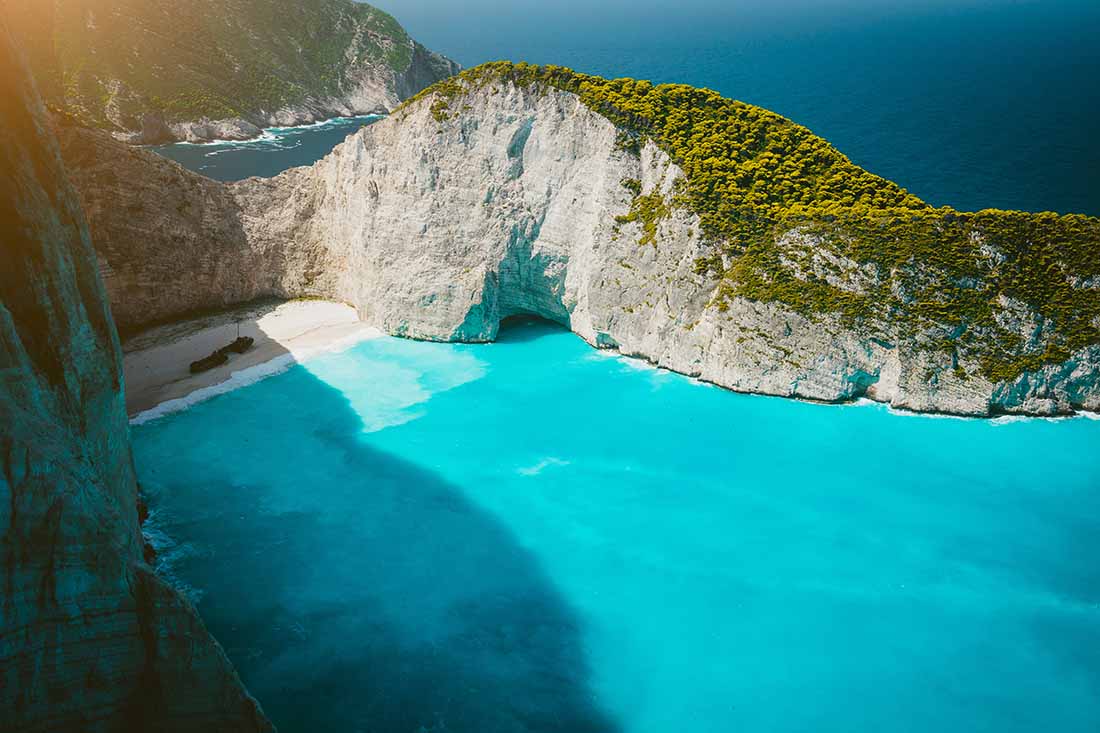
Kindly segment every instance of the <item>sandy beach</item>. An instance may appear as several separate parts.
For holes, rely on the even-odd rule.
[[[355,309],[345,304],[315,300],[306,300],[250,306],[207,317],[172,324],[144,331],[123,343],[127,414],[136,423],[178,409],[282,370],[313,355],[348,347],[360,341],[383,335],[381,331],[359,321]],[[253,347],[244,354],[231,354],[229,363],[194,376],[189,371],[189,364],[232,342],[238,334],[256,339]]]

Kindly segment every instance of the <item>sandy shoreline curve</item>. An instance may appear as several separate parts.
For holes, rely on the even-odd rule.
[[[217,395],[251,384],[317,355],[345,350],[364,340],[385,336],[381,330],[360,321],[354,308],[344,303],[320,300],[296,300],[255,303],[207,316],[149,329],[123,342],[126,408],[131,424],[140,424],[186,408]],[[942,419],[987,420],[996,425],[1039,419],[1055,421],[1077,418],[1100,420],[1100,413],[1078,412],[1074,415],[978,417],[907,411],[865,398],[834,407],[875,407],[902,416]],[[231,354],[229,363],[198,375],[190,375],[188,364],[235,340],[239,326],[240,335],[254,337],[255,345],[245,354]],[[592,356],[622,359],[630,367],[667,371],[654,364],[614,352],[594,351]],[[698,384],[724,389],[721,385],[685,377]],[[765,395],[755,395],[772,399],[791,399]]]
[[[126,409],[132,423],[139,424],[282,371],[317,354],[346,349],[363,340],[384,336],[381,330],[359,321],[355,308],[342,303],[318,300],[298,300],[251,305],[202,318],[183,321],[147,330],[123,342]],[[237,337],[238,327],[240,335],[255,338],[255,345],[245,354],[232,354],[227,364],[197,375],[190,374],[188,364],[231,342]]]

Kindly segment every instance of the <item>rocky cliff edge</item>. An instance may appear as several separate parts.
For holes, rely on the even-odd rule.
[[[0,163],[0,216],[4,229],[0,278],[0,724],[3,731],[266,731],[272,728],[189,603],[153,573],[147,562],[139,522],[139,500],[124,409],[120,350],[84,218],[76,195],[67,180],[41,104],[0,18]]]
[[[623,83],[584,77],[576,88],[529,73],[530,67],[499,65],[435,87],[385,120],[359,131],[314,166],[222,187],[137,150],[112,174],[117,158],[78,130],[62,135],[63,147],[90,216],[108,290],[123,330],[261,295],[330,297],[356,305],[362,318],[396,335],[433,340],[489,341],[504,317],[531,313],[562,323],[591,343],[738,391],[829,401],[869,398],[903,409],[978,416],[1002,414],[1052,415],[1100,409],[1100,278],[1087,269],[1100,261],[1100,226],[1094,218],[993,212],[967,214],[933,209],[901,190],[856,168],[819,138],[771,113],[706,95],[692,103],[730,117],[718,139],[743,146],[739,124],[759,135],[793,136],[819,167],[806,190],[792,187],[802,201],[824,201],[830,206],[775,223],[765,217],[778,175],[797,157],[754,148],[737,160],[760,179],[745,185],[741,169],[725,177],[740,197],[765,203],[730,210],[744,222],[758,211],[768,227],[721,237],[721,220],[692,199],[699,161],[670,155],[668,137],[646,114],[606,108],[590,90]],[[1018,284],[1040,260],[1050,293],[1031,294]],[[849,180],[867,189],[853,205],[841,197]],[[880,225],[866,201],[891,200]],[[866,231],[873,225],[891,234],[885,246]],[[953,248],[961,254],[946,264],[936,253]],[[714,94],[678,87],[668,94]]]

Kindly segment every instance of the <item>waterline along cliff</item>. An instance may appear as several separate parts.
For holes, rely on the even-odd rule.
[[[372,6],[350,0],[313,0],[294,4],[275,0],[190,0],[184,3],[162,0],[8,0],[9,11],[23,33],[36,77],[48,105],[88,126],[104,129],[131,143],[156,143],[177,140],[247,139],[260,135],[262,127],[297,125],[334,117],[387,112],[425,87],[458,71],[458,65],[414,41],[393,17]]]
[[[220,647],[208,633],[190,603],[151,571],[139,526],[139,501],[123,399],[120,351],[84,217],[65,172],[42,105],[0,21],[0,163],[0,221],[4,222],[0,274],[0,621],[0,729],[7,731],[263,731],[271,728],[254,700],[245,691]]]
[[[490,341],[508,315],[530,313],[567,325],[586,341],[739,391],[832,402],[866,397],[904,409],[979,416],[1010,414],[1055,415],[1100,408],[1100,220],[1084,216],[992,211],[973,213],[933,208],[895,185],[858,168],[825,141],[779,115],[693,87],[590,77],[566,69],[501,63],[481,66],[429,88],[384,120],[356,133],[315,166],[222,186],[141,151],[115,149],[103,135],[62,126],[62,149],[88,214],[115,316],[123,333],[196,311],[221,308],[259,296],[332,298],[352,303],[363,319],[395,335],[434,340]]]

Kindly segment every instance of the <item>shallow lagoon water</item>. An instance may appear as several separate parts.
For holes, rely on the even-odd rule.
[[[545,323],[511,327],[492,345],[431,344],[383,338],[309,361],[277,376],[133,429],[137,466],[153,511],[148,527],[159,550],[159,568],[186,591],[280,731],[625,731],[1096,731],[1100,716],[1100,422],[1086,419],[991,422],[893,414],[878,406],[828,406],[732,393],[593,350],[574,336]]]

